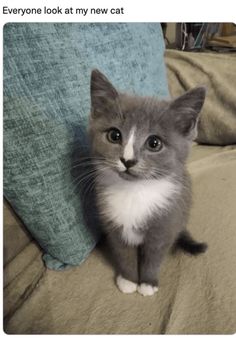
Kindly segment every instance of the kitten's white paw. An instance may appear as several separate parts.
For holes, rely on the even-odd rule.
[[[119,275],[116,280],[117,285],[121,292],[122,291],[124,293],[134,293],[137,289],[137,284],[124,278],[120,275]]]
[[[142,284],[138,286],[137,290],[141,295],[146,296],[151,296],[158,291],[158,287],[153,286],[145,283],[142,283]]]

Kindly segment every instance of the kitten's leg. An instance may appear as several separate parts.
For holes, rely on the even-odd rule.
[[[137,248],[126,245],[121,237],[120,230],[114,230],[107,235],[107,239],[110,249],[112,256],[112,260],[116,270],[117,276],[116,282],[118,287],[122,292],[127,293],[132,293],[137,290],[138,276],[138,267],[137,252]]]
[[[139,285],[137,290],[141,294],[145,296],[150,296],[154,294],[154,293],[158,291],[158,275],[160,266],[163,259],[170,245],[163,244],[155,247],[152,243],[146,243],[139,247]]]

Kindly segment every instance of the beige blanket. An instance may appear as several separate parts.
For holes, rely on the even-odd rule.
[[[174,50],[167,50],[165,57],[168,73],[170,91],[173,96],[177,96],[181,94],[185,91],[196,86],[203,85],[207,87],[207,92],[206,101],[200,116],[199,131],[197,141],[204,144],[223,145],[236,144],[236,96],[235,92],[236,84],[236,53],[232,54],[202,53],[181,52]]]

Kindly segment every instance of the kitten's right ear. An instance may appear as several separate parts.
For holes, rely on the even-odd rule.
[[[91,74],[91,85],[90,89],[91,93],[91,113],[93,117],[97,117],[102,115],[103,114],[109,113],[117,111],[118,107],[118,93],[111,83],[109,81],[99,70],[95,69],[94,69]]]
[[[176,130],[177,130],[183,135],[190,139],[194,139],[197,134],[197,125],[198,117],[204,103],[205,98],[206,94],[206,87],[197,87],[193,89],[186,92],[186,93],[175,99],[171,102],[170,107],[173,113],[173,119],[175,126]]]

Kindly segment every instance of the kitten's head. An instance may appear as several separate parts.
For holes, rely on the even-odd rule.
[[[196,134],[196,130],[198,115],[204,102],[205,96],[205,90],[202,86],[189,91],[176,99],[169,101],[159,101],[155,98],[134,96],[129,95],[118,92],[105,76],[97,70],[93,70],[91,77],[91,112],[89,129],[90,133],[92,153],[95,159],[95,164],[105,173],[109,173],[114,179],[120,177],[127,180],[144,179],[151,179],[178,173],[183,167],[192,141]]]

